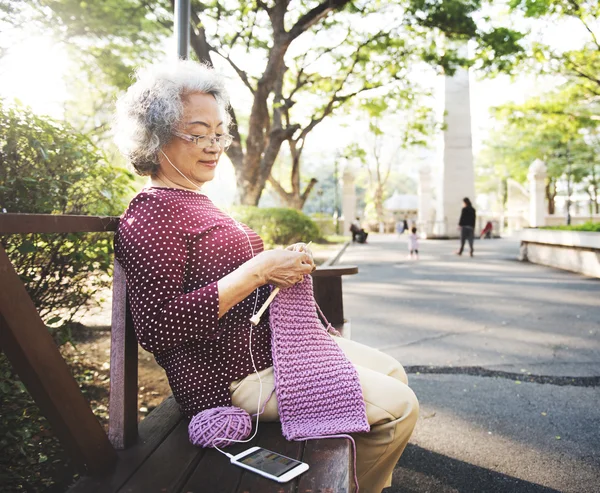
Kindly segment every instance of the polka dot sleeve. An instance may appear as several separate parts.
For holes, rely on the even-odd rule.
[[[131,310],[138,340],[143,348],[154,353],[159,353],[194,339],[204,338],[213,339],[220,335],[219,318],[219,299],[216,281],[188,292],[184,288],[184,280],[188,258],[187,238],[178,211],[172,210],[173,204],[156,196],[141,194],[133,200],[121,221],[118,234],[119,257],[126,274]]]

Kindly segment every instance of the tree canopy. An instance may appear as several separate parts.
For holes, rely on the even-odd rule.
[[[500,123],[499,127],[489,138],[486,149],[481,157],[481,165],[495,171],[496,176],[510,177],[524,183],[530,164],[538,158],[546,162],[548,173],[546,192],[549,213],[554,213],[554,199],[557,193],[557,183],[563,179],[571,191],[575,185],[588,194],[595,210],[599,210],[598,193],[600,170],[599,148],[600,136],[600,122],[592,108],[581,105],[579,86],[568,85],[556,94],[549,94],[530,99],[522,105],[508,104],[496,109],[496,117]]]
[[[578,48],[563,50],[551,46],[547,43],[537,42],[532,43],[526,58],[530,67],[539,74],[562,74],[581,87],[582,92],[589,97],[600,97],[600,5],[597,0],[510,0],[509,4],[513,11],[519,11],[529,18],[544,20],[548,22],[557,21],[569,22],[574,36],[581,36],[584,41]]]
[[[521,65],[531,73],[539,75],[551,75],[563,77],[563,82],[557,91],[531,98],[522,105],[510,104],[499,108],[494,112],[500,126],[491,136],[481,157],[481,165],[497,171],[498,175],[505,178],[509,176],[521,182],[525,180],[528,167],[534,159],[539,158],[545,161],[548,167],[548,177],[546,191],[549,213],[554,213],[554,200],[559,182],[565,183],[568,190],[578,189],[588,194],[594,210],[598,213],[598,177],[600,173],[598,158],[598,141],[600,118],[600,65],[599,22],[600,6],[596,0],[512,0],[508,3],[513,12],[521,12],[527,18],[561,25],[581,41],[576,47],[571,43],[569,49],[561,49],[557,43],[534,41],[529,44]]]
[[[518,60],[522,34],[488,20],[476,22],[476,15],[483,2],[472,0],[420,0],[380,2],[337,0],[317,2],[281,0],[242,2],[238,0],[211,0],[204,2],[193,0],[191,43],[195,58],[212,64],[225,62],[243,85],[249,102],[246,109],[238,106],[233,111],[235,141],[227,153],[235,168],[240,203],[257,204],[266,183],[270,181],[283,198],[290,203],[302,204],[314,184],[313,180],[301,191],[299,175],[302,152],[311,133],[323,120],[339,111],[356,96],[376,97],[378,89],[389,98],[409,98],[416,89],[411,73],[422,61],[450,74],[456,66],[473,64],[486,71],[510,70]],[[156,59],[173,29],[172,2],[161,0],[134,0],[91,2],[72,0],[32,0],[29,5],[37,14],[34,20],[75,49],[91,75],[122,90],[130,83],[129,75],[134,67]],[[292,161],[290,190],[273,178],[271,170],[282,145],[288,142]],[[473,39],[477,47],[475,59],[466,60],[455,43]]]

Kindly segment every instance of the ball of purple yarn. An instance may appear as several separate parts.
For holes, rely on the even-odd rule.
[[[215,446],[224,447],[232,443],[231,440],[242,440],[248,437],[252,429],[251,419],[248,413],[244,410],[237,407],[229,406],[227,407],[218,407],[205,410],[195,415],[191,420],[188,427],[188,431],[190,442],[195,445],[206,448]]]

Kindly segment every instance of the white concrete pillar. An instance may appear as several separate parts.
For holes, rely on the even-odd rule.
[[[431,168],[427,165],[422,165],[419,170],[418,197],[418,222],[421,234],[429,237],[433,234],[434,218],[433,214],[434,210],[432,182]]]
[[[438,229],[445,230],[443,234],[452,237],[459,237],[458,223],[463,203],[463,198],[468,197],[475,205],[475,185],[472,146],[469,75],[468,70],[458,68],[453,77],[445,77],[445,94],[446,128],[444,132],[444,155],[437,215]],[[466,44],[463,48],[466,55]]]
[[[528,172],[529,192],[529,222],[530,227],[539,227],[545,225],[546,209],[545,191],[547,174],[547,168],[545,163],[541,159],[536,159],[530,166]]]
[[[355,174],[349,169],[345,169],[342,176],[342,216],[343,214],[342,231],[342,235],[350,236],[350,232],[349,229],[352,222],[356,216],[356,203]]]

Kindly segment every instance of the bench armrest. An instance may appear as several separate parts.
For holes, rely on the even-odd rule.
[[[345,321],[343,307],[342,276],[347,275],[353,275],[358,273],[358,266],[343,266],[332,266],[320,267],[312,273],[315,299],[328,321],[335,327],[342,327]]]
[[[313,278],[332,277],[338,277],[346,275],[354,275],[358,273],[358,266],[351,266],[343,265],[341,266],[322,266],[317,268],[312,274]]]

